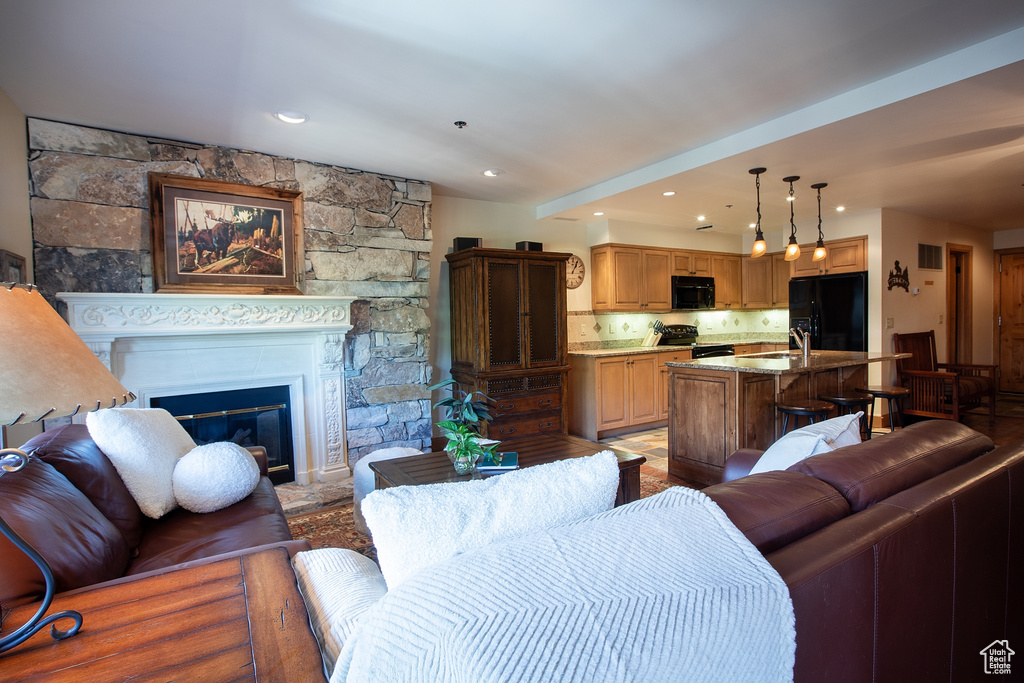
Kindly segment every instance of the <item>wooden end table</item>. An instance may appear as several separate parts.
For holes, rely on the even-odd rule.
[[[520,468],[572,458],[582,457],[609,449],[617,455],[620,470],[620,480],[615,507],[640,499],[640,465],[647,461],[644,456],[612,448],[576,437],[562,434],[541,434],[504,440],[499,450],[518,452]],[[466,481],[482,475],[457,475],[451,462],[445,452],[433,452],[369,463],[369,468],[375,472],[375,485],[378,489],[402,485],[414,485]]]
[[[0,677],[4,680],[29,680],[94,683],[100,681],[162,680],[220,682],[247,680],[264,682],[315,681],[326,683],[322,658],[289,562],[288,550],[277,548],[108,586],[56,595],[48,614],[68,608],[83,613],[81,632],[64,641],[53,641],[47,628],[0,657]],[[18,628],[39,606],[35,604],[15,608],[3,622],[6,629]]]

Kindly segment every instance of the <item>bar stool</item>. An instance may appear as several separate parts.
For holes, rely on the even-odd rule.
[[[873,395],[856,392],[846,392],[827,395],[820,395],[818,399],[834,404],[837,408],[837,415],[852,414],[858,409],[862,411],[861,424],[862,438],[871,439],[871,428],[867,417],[875,400]]]
[[[789,416],[794,416],[794,426],[798,428],[799,418],[806,415],[809,418],[810,424],[814,424],[816,420],[822,420],[826,419],[833,408],[833,404],[820,400],[815,400],[811,399],[801,403],[791,403],[785,404],[781,402],[776,402],[776,409],[783,414],[783,425],[782,434],[784,435],[787,431]]]
[[[900,401],[905,397],[909,396],[910,392],[907,388],[898,386],[878,385],[858,387],[856,391],[871,394],[873,398],[880,398],[888,400],[888,407],[890,418],[890,431],[895,431],[895,424],[894,415],[898,419],[900,428],[904,426]],[[872,401],[869,419],[869,425],[873,423],[874,401]]]

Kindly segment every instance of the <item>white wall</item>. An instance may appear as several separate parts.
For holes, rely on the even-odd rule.
[[[887,209],[882,209],[882,251],[885,260],[881,272],[885,282],[896,261],[910,268],[910,289],[920,288],[920,294],[907,293],[902,288],[884,289],[882,295],[883,318],[892,318],[893,328],[884,330],[882,350],[892,350],[892,332],[912,333],[935,329],[937,354],[940,362],[946,362],[948,320],[946,306],[946,288],[948,265],[945,252],[947,243],[972,246],[973,363],[992,363],[993,349],[993,233],[949,222],[931,219]],[[917,268],[919,243],[941,246],[943,251],[943,270],[921,270]]]
[[[4,92],[0,89],[0,249],[15,253],[26,258],[28,273],[28,281],[32,281],[32,240],[29,201],[27,153],[27,132],[25,116]]]
[[[1015,230],[1007,230],[994,233],[993,238],[993,249],[998,250],[1004,249],[1024,247],[1024,229],[1017,229]]]

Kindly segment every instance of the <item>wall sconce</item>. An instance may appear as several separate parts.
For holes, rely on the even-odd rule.
[[[790,204],[791,214],[790,220],[791,230],[790,238],[785,252],[784,261],[792,261],[798,259],[801,253],[799,245],[796,238],[796,228],[794,220],[794,206],[795,200],[793,184],[795,181],[799,180],[799,176],[788,176],[782,180],[789,183],[790,187],[788,200]]]

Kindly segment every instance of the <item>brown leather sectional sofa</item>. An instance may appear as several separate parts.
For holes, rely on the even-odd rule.
[[[1011,648],[1024,648],[1024,442],[994,449],[990,439],[958,423],[938,420],[918,423],[879,438],[806,459],[787,470],[744,476],[760,455],[758,451],[740,450],[726,462],[726,482],[704,489],[766,556],[789,586],[795,609],[797,638],[795,681],[941,681],[1000,680],[984,674],[983,648],[1005,639]],[[1024,672],[1024,659],[1010,664]]]
[[[57,592],[119,580],[270,547],[286,546],[292,553],[310,548],[306,541],[293,541],[280,503],[267,474],[266,454],[262,449],[253,449],[262,475],[256,488],[246,499],[221,510],[201,515],[178,508],[156,521],[143,515],[107,457],[96,446],[84,425],[71,424],[42,433],[21,447],[33,457],[23,470],[0,478],[0,516],[48,561],[54,573]],[[44,583],[37,567],[5,538],[0,535],[0,605],[3,609],[43,599]]]

